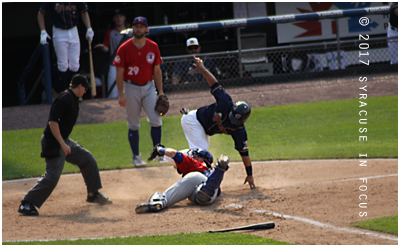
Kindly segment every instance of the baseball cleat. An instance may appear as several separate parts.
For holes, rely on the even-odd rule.
[[[31,216],[38,216],[39,214],[36,208],[34,207],[32,203],[24,201],[22,201],[20,206],[19,207],[18,212],[24,214],[22,215]]]
[[[156,158],[156,162],[157,161],[160,163],[167,163],[168,162],[165,158],[164,156],[159,156]]]
[[[157,212],[161,211],[163,207],[161,202],[146,202],[148,203],[144,203],[137,205],[137,206],[135,210],[137,214],[148,213]]]
[[[113,203],[112,201],[108,199],[105,195],[100,192],[96,192],[94,193],[90,192],[88,195],[87,200],[85,201],[92,203],[97,203],[101,205],[108,205]]]
[[[144,161],[142,159],[140,155],[136,155],[138,156],[134,156],[132,161],[132,165],[136,167],[142,167],[146,165],[147,163]]]

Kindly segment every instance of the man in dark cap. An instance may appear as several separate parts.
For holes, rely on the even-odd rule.
[[[113,203],[98,190],[102,188],[98,167],[95,159],[91,153],[75,142],[69,136],[77,120],[79,112],[79,99],[91,88],[86,77],[78,74],[73,77],[71,81],[70,88],[59,94],[52,104],[48,120],[41,141],[42,152],[41,157],[45,158],[46,168],[46,172],[35,184],[22,199],[18,211],[24,215],[36,216],[40,215],[35,207],[40,208],[54,190],[60,178],[65,162],[66,161],[79,167],[87,187],[87,202],[96,203],[103,205]]]

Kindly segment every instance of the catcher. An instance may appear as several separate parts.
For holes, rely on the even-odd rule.
[[[182,178],[162,193],[154,192],[150,197],[148,202],[137,205],[136,210],[136,214],[158,212],[179,202],[187,198],[191,201],[201,205],[213,203],[217,196],[221,195],[220,185],[223,179],[224,173],[229,169],[229,157],[222,154],[216,166],[213,170],[211,166],[214,157],[207,151],[202,149],[190,149],[187,154],[175,150],[170,148],[166,148],[160,144],[155,146],[149,160],[151,160],[160,155],[165,155],[171,158],[175,161],[177,170],[179,174],[182,174]]]

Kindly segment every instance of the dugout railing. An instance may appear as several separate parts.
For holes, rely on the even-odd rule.
[[[272,23],[287,23],[301,21],[311,21],[325,19],[334,19],[382,14],[389,14],[389,6],[329,11],[301,14],[217,21],[213,22],[195,23],[149,27],[150,35],[159,35],[167,33],[208,30],[216,30],[224,28],[233,28],[237,29],[238,50],[213,53],[202,53],[201,57],[207,57],[212,60],[216,68],[214,74],[220,82],[227,86],[234,85],[238,86],[261,83],[287,82],[295,80],[304,80],[327,77],[331,80],[337,77],[361,73],[369,73],[397,71],[397,65],[390,65],[387,42],[398,39],[376,38],[360,39],[356,36],[354,40],[341,40],[340,31],[336,26],[336,40],[331,42],[318,42],[305,44],[241,50],[241,35],[240,30],[246,27],[252,27]],[[190,55],[163,57],[162,67],[165,92],[181,90],[195,90],[201,88],[207,88],[207,83],[201,79],[191,80],[185,79],[176,84],[172,80],[176,72],[175,65],[182,59],[191,59]],[[20,101],[21,105],[25,104],[24,79],[30,68],[31,61],[18,81]],[[50,67],[48,62],[44,61],[44,74],[46,78],[46,102],[50,104],[51,87],[49,87]],[[368,51],[368,66],[360,62],[359,54],[361,50]],[[102,82],[103,98],[106,93],[106,84],[113,83],[105,81],[106,76],[102,75]],[[39,52],[35,52],[32,58],[37,59]],[[126,34],[126,38],[130,37],[129,30]],[[48,55],[42,57],[48,60]],[[363,44],[362,49],[359,44]],[[367,59],[366,55],[362,59]]]
[[[392,40],[397,41],[397,38],[371,38],[364,40],[357,39],[344,41],[322,42],[310,44],[240,50],[212,53],[203,53],[198,55],[205,60],[210,58],[217,69],[211,71],[223,85],[234,86],[239,86],[253,84],[280,83],[292,81],[326,78],[333,80],[345,76],[361,74],[382,73],[397,71],[397,64],[390,66],[390,55],[386,44]],[[165,91],[187,90],[203,88],[209,88],[203,77],[193,77],[185,78],[181,76],[178,84],[172,79],[182,72],[179,66],[184,61],[193,62],[192,55],[163,57],[162,70]],[[185,73],[189,73],[195,68],[191,66]],[[365,54],[360,57],[360,53]]]

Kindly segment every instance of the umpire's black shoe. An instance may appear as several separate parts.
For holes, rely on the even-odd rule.
[[[89,195],[88,196],[86,201],[92,203],[97,203],[101,205],[108,205],[114,203],[110,200],[104,195],[100,192],[91,192],[87,194]]]
[[[38,216],[39,214],[39,213],[32,203],[24,201],[21,201],[21,205],[19,207],[18,212],[24,215],[29,216]]]

